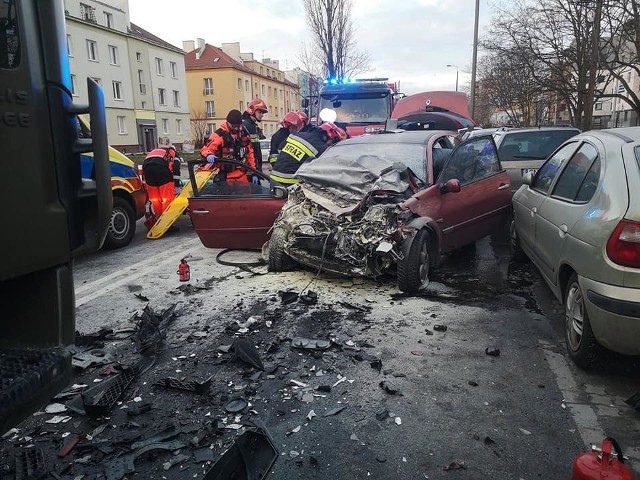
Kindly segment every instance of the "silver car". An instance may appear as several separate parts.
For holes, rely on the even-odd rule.
[[[568,140],[540,167],[535,176],[529,173],[524,176],[524,183],[512,198],[514,219],[511,225],[511,245],[515,257],[529,256],[559,300],[563,302],[565,313],[565,339],[568,352],[576,364],[584,368],[595,367],[601,358],[602,347],[624,354],[640,355],[640,127],[585,132]]]
[[[529,172],[535,173],[549,155],[566,140],[580,133],[579,129],[572,127],[537,127],[533,128],[517,128],[497,129],[493,134],[503,168],[507,171],[511,183],[512,191],[516,191],[522,183],[523,175]]]

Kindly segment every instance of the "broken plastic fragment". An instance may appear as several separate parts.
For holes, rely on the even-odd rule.
[[[456,461],[452,462],[448,465],[444,467],[443,468],[444,471],[457,470],[463,470],[467,469],[467,466],[466,466],[464,461]]]
[[[60,413],[67,411],[67,407],[65,405],[58,403],[54,403],[47,405],[45,409],[45,413],[51,414]]]
[[[394,421],[396,425],[401,425],[402,423],[402,421],[400,417],[395,417]]]
[[[500,349],[496,348],[493,348],[491,349],[487,347],[486,349],[485,347],[485,354],[490,356],[494,356],[495,357],[500,356]]]
[[[280,295],[282,303],[286,305],[294,302],[298,300],[298,293],[290,291],[279,291],[278,294]]]
[[[447,326],[445,325],[441,325],[437,324],[433,326],[433,330],[436,331],[443,332],[447,331]]]
[[[531,432],[525,429],[521,428],[519,428],[520,432],[525,435],[531,435]]]
[[[323,417],[327,417],[331,416],[336,415],[348,407],[345,405],[343,405],[330,410],[323,415]]]
[[[331,342],[327,340],[317,339],[312,339],[301,337],[294,337],[291,342],[291,347],[294,348],[312,350],[325,350],[331,347]]]
[[[316,304],[318,300],[318,296],[316,292],[309,290],[306,294],[302,294],[299,298],[301,302],[308,305],[312,305]]]
[[[259,370],[264,370],[264,366],[256,348],[250,340],[246,338],[236,338],[231,347],[231,351],[233,351],[233,359],[241,361],[250,365]]]
[[[238,398],[234,398],[228,401],[225,405],[225,410],[229,413],[237,413],[243,411],[248,406],[248,402],[244,399],[239,397]]]
[[[385,409],[377,413],[376,414],[376,419],[380,421],[382,421],[389,417],[389,411],[386,409]]]
[[[310,410],[306,418],[310,421],[316,416],[316,414],[314,410]]]
[[[403,395],[400,391],[396,386],[385,380],[384,380],[379,383],[379,385],[388,393],[394,395]]]

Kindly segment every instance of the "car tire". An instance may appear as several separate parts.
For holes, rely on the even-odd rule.
[[[509,243],[511,255],[513,260],[517,262],[527,262],[528,258],[521,245],[520,242],[515,225],[515,220],[512,220],[510,224],[509,233]]]
[[[413,240],[407,254],[404,259],[398,262],[397,271],[398,288],[403,292],[408,293],[416,293],[428,285],[429,263],[429,234],[427,230],[423,228],[418,231]]]
[[[584,369],[589,370],[595,368],[599,365],[600,358],[604,352],[604,348],[599,345],[592,331],[588,314],[585,304],[583,293],[578,281],[577,275],[574,272],[569,279],[566,287],[564,300],[565,318],[565,341],[568,353],[576,365]]]
[[[275,227],[270,238],[268,248],[268,267],[269,271],[279,272],[288,270],[293,267],[293,262],[289,256],[285,253],[284,248],[286,237],[285,229]]]
[[[136,219],[134,211],[132,207],[127,200],[121,197],[114,196],[113,201],[113,207],[109,227],[103,246],[106,249],[115,249],[123,247],[129,244],[132,240],[135,234],[136,224]]]

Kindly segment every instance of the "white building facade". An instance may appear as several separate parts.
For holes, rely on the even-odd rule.
[[[109,4],[96,0],[65,0],[68,51],[74,97],[79,104],[88,102],[86,80],[90,76],[102,86],[105,99],[109,145],[125,153],[147,152],[159,145],[173,144],[180,150],[182,144],[191,140],[188,103],[183,51],[130,22],[128,11],[128,0],[110,0]]]

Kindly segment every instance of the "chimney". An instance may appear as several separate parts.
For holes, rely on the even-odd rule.
[[[197,38],[197,47],[198,47],[196,51],[196,60],[198,60],[201,56],[204,51],[205,47],[205,40],[201,38]]]
[[[182,41],[183,49],[186,53],[192,52],[191,51],[195,50],[195,42],[192,40]]]

